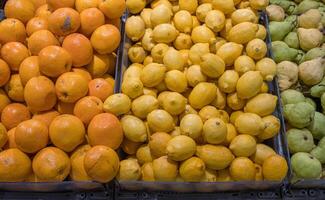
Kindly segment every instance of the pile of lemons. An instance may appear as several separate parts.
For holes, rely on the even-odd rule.
[[[258,11],[267,7],[267,1],[242,0],[157,0],[146,7],[145,0],[127,0],[127,6],[132,15],[126,20],[126,34],[133,43],[128,49],[128,57],[132,63],[123,74],[122,93],[110,96],[104,103],[104,110],[120,117],[124,134],[123,149],[129,156],[120,162],[118,180],[169,181],[205,182],[226,181],[265,180],[280,181],[285,177],[288,169],[286,160],[263,142],[276,136],[280,128],[280,121],[273,114],[277,104],[277,96],[268,93],[268,81],[272,81],[276,73],[276,64],[272,59],[266,58],[267,46],[264,41],[266,34],[265,28],[258,24]]]

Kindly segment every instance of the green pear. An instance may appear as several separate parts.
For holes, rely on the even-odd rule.
[[[302,152],[298,152],[291,157],[291,164],[293,171],[296,175],[297,177],[305,179],[313,179],[320,178],[320,177],[322,174],[322,167],[320,161],[309,153]]]
[[[311,49],[305,54],[303,62],[304,61],[312,60],[319,57],[324,57],[325,55],[325,47],[317,47],[312,49]],[[325,12],[324,15],[325,17]]]
[[[300,92],[293,89],[290,89],[286,90],[281,93],[281,97],[282,103],[283,105],[290,104],[295,104],[301,102],[305,102],[305,98],[303,94]]]
[[[285,42],[281,41],[275,41],[273,42],[272,43],[272,48],[274,59],[276,63],[281,63],[279,62],[285,61],[300,62],[301,59],[303,59],[304,53],[303,51],[292,48],[289,47]]]
[[[308,128],[312,134],[314,138],[319,140],[323,138],[325,135],[325,115],[319,112],[315,112],[314,116],[314,120],[312,122],[308,127]]]
[[[305,102],[308,103],[313,106],[316,111],[317,105],[314,100],[310,98],[306,98]]]
[[[293,13],[296,14],[302,14],[311,9],[318,9],[316,8],[320,7],[321,3],[316,1],[310,0],[305,0],[303,1],[298,5]]]
[[[271,23],[270,21],[269,28],[272,41],[279,41],[283,40],[286,35],[294,28],[294,26],[291,22],[281,21],[283,22],[272,21]]]
[[[323,137],[319,142],[316,148],[315,148],[310,152],[312,156],[313,155],[316,158],[323,164],[325,163],[325,137]]]
[[[315,146],[313,138],[313,136],[308,129],[289,129],[291,130],[287,131],[287,137],[288,145],[290,152],[290,153],[305,152],[310,152]]]
[[[319,83],[311,88],[310,91],[311,95],[314,97],[320,98],[325,91],[325,78],[323,78],[323,80]]]
[[[291,14],[296,10],[297,4],[295,2],[288,0],[270,0],[270,4],[274,4],[279,6],[283,8],[287,14]]]
[[[291,126],[298,128],[303,128],[309,126],[313,120],[315,111],[315,109],[313,106],[306,102],[298,102],[300,103],[292,104],[288,104],[284,106],[284,116]]]

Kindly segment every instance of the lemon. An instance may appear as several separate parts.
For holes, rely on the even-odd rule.
[[[206,168],[205,173],[203,177],[200,181],[203,182],[216,182],[217,180],[217,172],[215,170],[207,169]]]
[[[232,42],[227,42],[218,49],[217,54],[221,59],[225,62],[226,66],[232,66],[237,58],[242,54],[243,46],[243,45]]]
[[[229,145],[233,139],[237,136],[237,132],[235,126],[230,123],[225,124],[227,125],[227,134],[226,138],[223,142],[222,144],[226,146],[230,146]]]
[[[236,91],[237,81],[239,80],[239,76],[237,72],[234,70],[226,70],[221,76],[218,80],[218,87],[222,92],[227,93],[232,93]]]
[[[145,24],[145,27],[148,28],[152,28],[151,21],[151,17],[152,9],[150,8],[145,8],[141,11],[140,15]]]
[[[122,93],[117,93],[119,94],[114,94],[108,97],[105,101],[103,105],[103,109],[105,112],[109,112],[117,116],[127,113],[131,108],[131,102],[130,98],[126,95]]]
[[[175,127],[175,129],[169,134],[173,137],[175,137],[181,135],[181,132],[180,127]]]
[[[231,164],[229,169],[231,177],[235,180],[238,181],[250,181],[255,180],[256,172],[255,166],[253,162],[249,159],[245,157],[236,157]]]
[[[166,149],[168,143],[172,138],[170,135],[164,132],[156,132],[150,136],[149,142],[149,146],[150,150],[152,156],[157,157],[163,156],[167,154]]]
[[[153,166],[152,162],[146,162],[148,163],[144,163],[141,168],[141,177],[143,181],[155,181],[155,179],[153,171]]]
[[[164,80],[166,69],[166,68],[164,65],[156,63],[152,63],[147,65],[142,69],[141,75],[140,77],[142,82],[145,87],[153,87],[157,86],[160,82]]]
[[[256,173],[255,177],[255,181],[260,181],[264,180],[263,175],[262,166],[260,166],[260,165],[255,163],[254,165],[255,167]]]
[[[166,24],[161,24],[156,26],[153,31],[153,38],[155,42],[160,43],[167,43],[167,44],[172,42],[175,40],[179,33],[173,25],[165,23]]]
[[[252,40],[246,45],[246,51],[247,55],[256,60],[260,60],[260,59],[264,58],[267,52],[267,46],[265,42],[262,40],[257,38]]]
[[[149,113],[156,109],[158,109],[159,105],[158,100],[154,97],[150,95],[143,95],[133,100],[131,108],[134,115],[142,119],[145,119]]]
[[[199,146],[197,147],[197,151],[196,155],[203,160],[207,168],[209,168],[215,170],[219,170],[227,168],[230,165],[234,158],[234,156],[229,149],[223,146],[219,146],[207,144],[208,145]]]
[[[194,28],[201,25],[200,22],[196,16],[192,16],[193,24],[193,28]]]
[[[212,10],[208,12],[206,16],[205,21],[206,26],[210,28],[210,29],[216,33],[221,31],[224,28],[225,24],[225,17],[224,13],[218,10]]]
[[[240,115],[244,113],[245,112],[240,111],[236,111],[231,113],[230,120],[231,124],[233,124],[234,126],[235,122]]]
[[[129,79],[125,79],[122,83],[122,92],[132,99],[133,99],[143,94],[143,85],[139,78],[127,78]]]
[[[256,63],[256,70],[260,72],[263,77],[264,80],[267,81],[272,81],[274,78],[276,74],[277,70],[277,66],[275,62],[272,59],[268,58],[264,58],[260,60]]]
[[[145,8],[146,4],[146,0],[126,0],[126,6],[130,12],[130,13],[135,14],[139,13]]]
[[[265,128],[262,133],[260,133],[257,137],[262,140],[264,140],[272,138],[279,133],[280,127],[281,126],[280,121],[278,118],[272,115],[270,115],[262,118]]]
[[[144,50],[149,51],[153,50],[152,49],[155,45],[155,43],[152,37],[153,31],[151,28],[147,28],[145,31],[145,33],[141,40],[141,44],[144,49]]]
[[[276,154],[274,150],[270,147],[264,144],[257,144],[256,147],[256,151],[251,157],[252,161],[253,161],[258,164],[262,165],[267,158],[271,156]]]
[[[253,9],[258,10],[263,10],[269,5],[269,1],[267,0],[249,0],[250,5]]]
[[[196,17],[197,17],[199,21],[204,23],[205,21],[206,16],[209,11],[213,10],[212,5],[211,3],[202,3],[204,4],[200,4],[197,9],[196,12]]]
[[[179,170],[180,175],[184,181],[193,182],[198,182],[204,177],[206,170],[204,162],[199,158],[197,157],[193,157],[191,158],[190,158],[181,163]]]
[[[147,87],[143,88],[143,94],[145,95],[149,95],[155,98],[157,98],[157,96],[158,90],[157,90],[153,88],[145,88]]]
[[[186,103],[186,98],[185,98],[180,94],[176,92],[170,92],[166,94],[166,95],[162,101],[162,105],[163,109],[170,113],[172,115],[178,115],[185,111]]]
[[[192,41],[195,43],[210,43],[211,40],[215,38],[215,35],[213,31],[209,28],[207,26],[201,25],[202,26],[198,26],[194,28],[193,29],[191,35]]]
[[[139,163],[142,164],[149,162],[152,162],[153,159],[151,154],[149,145],[147,144],[145,145],[144,145],[138,148],[136,152],[136,158],[137,158]]]
[[[182,49],[178,52],[180,52],[182,56],[184,61],[185,61],[185,63],[184,67],[188,67],[189,64],[190,66],[189,53],[189,49]]]
[[[203,83],[200,83],[195,86],[190,94],[189,98],[189,102],[192,107],[198,109],[200,109],[209,104],[216,98],[217,88],[214,83],[201,82]]]
[[[200,117],[196,114],[187,114],[181,119],[180,124],[180,129],[182,134],[190,137],[194,139],[198,138],[201,135],[203,127],[203,123]]]
[[[273,113],[276,107],[278,98],[277,96],[267,93],[261,93],[263,94],[258,94],[258,95],[250,99],[247,103],[244,109],[245,112],[249,112],[254,113],[260,116],[265,116],[269,115]]]
[[[175,181],[176,178],[178,173],[178,166],[177,162],[170,160],[167,156],[163,156],[154,160],[153,161],[153,171],[155,179],[155,180],[160,181]]]
[[[164,91],[160,93],[159,93],[158,97],[158,101],[161,108],[163,106],[163,102],[166,98],[166,96],[169,92],[170,94],[170,91]]]
[[[135,64],[130,65],[125,71],[123,75],[123,80],[125,80],[131,78],[140,78],[142,69],[143,67],[143,65],[137,63],[133,63]]]
[[[214,53],[215,54],[221,46],[227,43],[227,42],[224,38],[220,37],[216,37],[216,39],[210,42],[210,52]]]
[[[203,126],[203,137],[206,142],[210,144],[220,144],[226,139],[227,135],[227,127],[226,123],[222,120],[218,118],[211,118],[206,121]]]
[[[261,88],[260,93],[268,93],[269,92],[269,88],[268,83],[264,81]]]
[[[224,73],[225,69],[225,64],[223,60],[218,56],[214,54],[210,53],[208,53],[201,56],[201,61],[200,65],[201,67],[201,71],[207,76],[213,78],[217,78],[221,76]]]
[[[258,25],[258,30],[256,34],[256,38],[258,38],[262,40],[265,40],[267,33],[266,29],[263,25],[259,24]]]
[[[253,97],[258,94],[263,84],[263,78],[260,72],[256,71],[249,71],[245,73],[239,78],[236,88],[238,96],[238,97],[244,99],[248,99]]]
[[[262,167],[263,171],[263,177],[266,179],[264,180],[277,181],[282,181],[286,176],[288,170],[288,166],[287,162],[282,156],[278,155],[275,155],[268,157],[264,162]]]
[[[219,109],[224,109],[226,106],[226,94],[222,92],[218,87],[217,89],[216,98],[211,102],[211,106],[212,105]]]
[[[161,43],[156,45],[152,48],[151,53],[151,55],[153,59],[154,62],[159,63],[163,63],[163,59],[166,53],[169,49],[169,46],[167,44]]]
[[[199,112],[199,115],[201,118],[203,122],[204,122],[212,118],[215,118],[219,116],[220,114],[218,110],[213,106],[207,106],[203,107]]]
[[[196,150],[196,145],[195,141],[191,138],[187,136],[183,135],[179,135],[174,137],[170,140],[169,141],[166,148],[168,157],[169,158],[175,161],[182,161],[187,159],[191,157],[195,154]]]
[[[202,71],[201,67],[198,65],[193,65],[189,67],[186,72],[186,76],[188,84],[192,87],[194,87],[198,84],[202,82],[206,82],[207,81],[207,77]]]
[[[171,10],[172,10],[172,6],[171,2],[170,2],[167,0],[155,0],[151,2],[151,8],[154,8],[160,5],[164,5],[170,9]]]
[[[143,63],[144,60],[147,55],[146,56],[146,52],[145,49],[141,46],[137,44],[135,45],[134,45],[128,49],[128,56],[129,60],[133,63]]]
[[[172,15],[172,12],[170,8],[169,8],[165,5],[161,4],[154,8],[153,9],[150,16],[151,24],[154,27],[158,26],[157,25],[166,23],[170,23]]]
[[[229,114],[224,110],[220,110],[218,111],[219,113],[218,118],[219,118],[225,122],[226,123],[228,123],[230,119]]]
[[[213,8],[217,10],[219,10],[226,14],[232,13],[235,9],[233,0],[212,0]]]
[[[227,105],[233,110],[239,110],[243,109],[246,104],[246,101],[242,99],[238,98],[238,97],[237,93],[232,93],[227,96]]]
[[[243,113],[237,118],[235,122],[235,126],[238,132],[242,134],[257,135],[263,132],[265,125],[261,117],[256,114],[252,113]]]
[[[209,48],[209,44],[207,43],[196,43],[198,44],[194,44],[190,49],[189,54],[189,58],[193,65],[194,64],[199,65],[201,62],[201,56],[203,56],[205,54],[210,52]]]
[[[164,64],[169,72],[171,70],[176,70],[183,71],[184,69],[185,62],[180,52],[176,50],[173,48],[169,48],[169,49],[164,56],[163,61]]]
[[[173,119],[173,118],[167,111],[158,109],[149,113],[147,117],[147,121],[150,128],[152,130],[156,132],[160,131],[165,132],[169,132],[173,130],[175,126]]]
[[[165,79],[165,83],[168,89],[172,91],[181,93],[185,91],[186,91],[188,85],[187,84],[187,80],[185,75],[183,72],[176,70],[171,70],[166,73]]]
[[[225,26],[224,27],[220,32],[220,36],[228,40],[229,36],[229,33],[233,26],[232,24],[232,20],[229,18],[227,18],[225,22]]]
[[[175,48],[179,50],[186,49],[190,49],[193,44],[191,38],[191,36],[187,34],[181,33],[180,33],[175,40],[173,44]]]
[[[234,66],[235,71],[239,73],[240,76],[249,71],[255,71],[255,67],[256,68],[254,60],[250,57],[245,55],[241,55],[243,56],[239,56],[235,61]]]
[[[180,10],[186,10],[192,14],[195,13],[196,10],[198,6],[198,0],[179,0],[179,6]]]
[[[243,22],[248,22],[257,23],[258,21],[258,19],[254,12],[250,9],[247,8],[243,9],[238,9],[231,14],[231,18],[233,26]]]
[[[139,16],[131,16],[126,20],[125,27],[125,31],[127,35],[131,40],[135,42],[135,41],[139,41],[141,39],[145,32],[145,24],[141,17]]]
[[[198,112],[197,111],[188,104],[187,104],[185,108],[185,111],[179,116],[180,120],[186,115],[189,114],[196,114],[197,116]],[[202,125],[203,127],[203,123],[202,121]]]
[[[140,119],[134,116],[130,115],[126,115],[122,117],[121,122],[124,134],[125,137],[130,140],[134,142],[145,142],[147,139],[147,131],[144,122]]]
[[[218,177],[217,175],[217,181],[220,182],[226,182],[233,181],[231,176],[230,175],[229,168],[225,168],[227,169],[218,170],[217,173]]]
[[[193,20],[191,15],[192,14],[185,10],[180,10],[175,14],[173,19],[174,25],[178,31],[182,32],[183,33],[191,33],[192,28],[193,24]]]
[[[151,63],[153,63],[153,59],[151,55],[147,56],[146,56],[143,62],[144,67],[145,66]]]
[[[238,157],[247,157],[255,153],[256,149],[256,141],[254,137],[250,135],[244,134],[242,134],[237,136],[230,142],[229,149]]]
[[[228,40],[239,44],[245,44],[254,39],[258,30],[258,25],[250,22],[243,22],[236,25],[231,28],[228,34]]]
[[[158,90],[158,92],[163,92],[168,90],[168,89],[164,81],[161,82],[154,88]]]
[[[120,161],[119,172],[117,176],[118,181],[119,180],[128,181],[134,181],[140,179],[141,175],[141,169],[137,159],[128,159]]]

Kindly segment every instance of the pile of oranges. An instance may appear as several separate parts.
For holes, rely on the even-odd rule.
[[[14,182],[18,181],[39,182],[62,181],[68,179],[78,181],[94,180],[101,182],[107,182],[113,179],[118,172],[119,160],[116,150],[122,142],[123,134],[120,122],[114,115],[104,112],[103,107],[104,101],[113,94],[114,80],[112,76],[114,72],[116,56],[114,52],[118,48],[121,38],[119,29],[120,19],[126,7],[125,0],[8,0],[4,8],[6,19],[0,22],[0,111],[1,115],[0,132],[0,182]]]

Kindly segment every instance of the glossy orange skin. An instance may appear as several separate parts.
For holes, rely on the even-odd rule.
[[[91,41],[92,45],[97,52],[101,54],[106,54],[111,53],[116,50],[120,43],[121,39],[120,32],[114,25],[107,24],[99,27],[94,31],[91,37]]]
[[[107,18],[113,19],[120,18],[123,14],[126,8],[126,4],[125,0],[103,0],[99,5],[99,9],[104,13]]]
[[[35,15],[35,17],[39,17],[43,18],[47,20],[48,18],[51,14],[52,13],[48,6],[48,4],[45,4],[41,6],[36,10]]]
[[[107,98],[108,97],[113,94],[114,90],[113,92],[114,89],[111,84],[106,81],[105,79],[101,78],[96,78],[89,82],[89,95],[91,96],[95,96],[102,100],[104,102]]]
[[[0,89],[0,113],[2,113],[3,109],[8,105],[11,103],[11,102],[5,91],[2,89]]]
[[[25,27],[23,23],[17,19],[12,18],[8,18],[3,20],[0,22],[0,33],[1,31],[0,38],[0,43],[3,44],[7,43],[8,42],[20,42],[24,43],[26,39],[27,35],[26,36],[26,31]]]
[[[75,0],[46,0],[47,4],[49,5],[50,9],[55,10],[59,9],[60,8],[68,7],[73,8],[75,3]]]
[[[90,8],[83,10],[80,14],[81,25],[80,28],[80,32],[86,36],[90,37],[92,33],[99,27],[105,24],[105,17],[103,13],[97,8]]]
[[[34,32],[28,39],[28,47],[32,55],[33,55],[37,56],[42,49],[49,46],[59,46],[60,44],[58,40],[50,31],[46,30],[41,30]]]
[[[19,70],[19,75],[22,83],[25,87],[26,83],[32,78],[35,77],[40,76],[39,65],[38,60],[38,56],[31,56],[27,58],[21,63]]]
[[[6,17],[9,18],[15,18],[23,22],[23,23],[27,23],[30,19],[34,17],[35,13],[35,7],[33,3],[31,1],[27,0],[8,0],[5,5],[4,9]]]
[[[101,113],[103,114],[96,115],[91,121],[88,127],[88,138],[89,142],[92,146],[97,145],[104,145],[109,147],[113,149],[118,149],[121,144],[123,140],[123,133],[121,124],[117,117],[109,113]]]
[[[73,66],[77,67],[81,67],[86,65],[90,63],[92,61],[93,55],[93,49],[90,42],[88,38],[81,34],[77,33],[75,33],[68,35],[64,40],[62,46],[71,56],[72,58],[72,62]]]
[[[3,110],[1,114],[1,121],[6,128],[7,130],[11,129],[15,127],[20,123],[31,118],[31,117],[30,113],[28,109],[25,105],[18,103],[14,103],[7,105]]]
[[[16,143],[15,140],[15,132],[16,128],[11,128],[13,129],[8,130],[7,135],[8,136],[8,140],[4,147],[4,149],[7,149],[18,148]]]
[[[75,3],[75,7],[77,11],[81,13],[84,10],[90,8],[97,8],[99,4],[102,0],[76,0]]]
[[[22,61],[28,57],[29,57],[29,52],[25,45],[19,42],[10,42],[3,45],[3,47],[1,49],[1,56],[3,59],[10,67],[12,71],[18,71],[21,63],[22,63]]]
[[[80,17],[78,12],[71,8],[60,8],[56,10],[49,16],[48,20],[49,26],[49,30],[53,33],[58,36],[65,36],[75,32],[79,29],[80,25]]]
[[[47,3],[46,0],[31,0],[31,1],[34,5],[36,9]]]
[[[9,80],[10,78],[11,73],[10,69],[8,65],[4,60],[0,59],[0,87],[4,86]]]
[[[41,112],[33,115],[32,119],[38,120],[42,122],[47,126],[49,127],[51,123],[54,119],[56,117],[60,115],[60,113],[55,110],[51,110],[49,111]]]
[[[85,78],[85,81],[86,79],[88,84],[92,79],[92,76],[91,75],[86,69],[82,68],[72,68],[72,70],[70,71],[75,72],[79,74]]]
[[[48,23],[46,19],[39,17],[35,17],[28,21],[28,22],[26,26],[26,29],[28,36],[32,35],[33,33],[39,30],[44,30],[48,29]]]
[[[78,117],[84,124],[88,125],[94,116],[99,115],[97,114],[103,113],[103,103],[98,97],[92,96],[87,96],[85,97],[84,97],[77,102],[74,108],[74,115]]]

